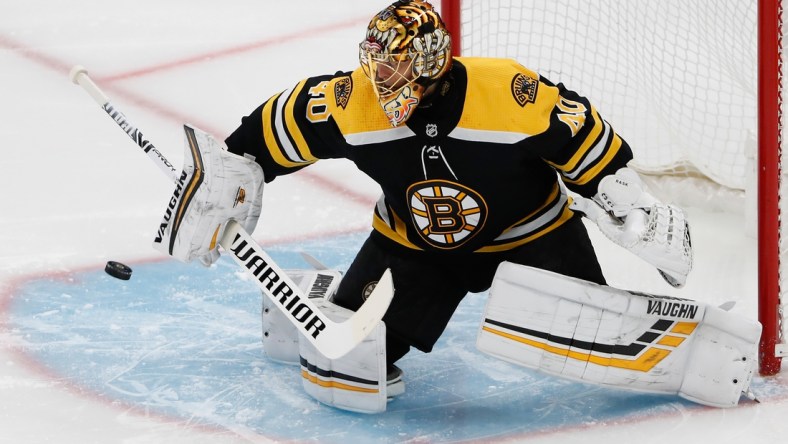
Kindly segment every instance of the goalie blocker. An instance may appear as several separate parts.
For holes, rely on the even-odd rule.
[[[204,265],[209,265],[219,258],[219,247],[248,273],[270,301],[275,304],[286,320],[322,354],[333,359],[339,358],[354,349],[380,322],[390,303],[394,292],[390,271],[386,269],[372,294],[356,312],[341,322],[334,322],[307,297],[300,292],[298,287],[249,234],[259,219],[264,177],[261,167],[252,160],[227,152],[222,144],[209,134],[185,124],[186,148],[183,171],[179,177],[154,241],[155,247],[181,261],[189,262],[197,257]]]
[[[500,359],[567,379],[642,392],[674,394],[691,401],[715,407],[736,406],[742,394],[749,395],[749,387],[755,368],[761,325],[757,322],[700,302],[631,292],[595,284],[516,264],[502,263],[496,274],[477,339],[478,349]]]

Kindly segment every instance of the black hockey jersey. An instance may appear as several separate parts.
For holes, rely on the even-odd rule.
[[[573,215],[564,185],[586,197],[595,194],[599,179],[626,165],[632,156],[629,146],[601,117],[587,99],[559,84],[555,85],[510,59],[458,58],[429,102],[420,104],[405,125],[393,129],[380,106],[371,84],[361,70],[307,79],[269,99],[248,116],[226,142],[231,152],[253,154],[264,171],[267,182],[325,158],[348,158],[382,187],[383,195],[375,207],[373,225],[378,235],[410,250],[445,252],[496,252],[514,248],[557,229]]]

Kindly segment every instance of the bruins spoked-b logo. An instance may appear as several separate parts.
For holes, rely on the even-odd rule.
[[[518,104],[522,107],[529,103],[534,103],[536,99],[537,89],[539,84],[537,79],[527,76],[521,73],[515,75],[512,81],[512,92],[514,97]]]
[[[463,185],[443,180],[427,180],[413,185],[407,190],[407,195],[410,206],[411,215],[421,237],[432,246],[443,249],[452,249],[460,246],[472,238],[484,224],[488,212],[486,204],[479,194]]]

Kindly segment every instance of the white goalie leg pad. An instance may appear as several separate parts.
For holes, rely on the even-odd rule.
[[[278,362],[292,364],[300,364],[299,343],[299,334],[297,328],[282,311],[277,304],[267,297],[263,297],[262,312],[262,340],[264,352],[268,358]],[[310,299],[314,301],[329,299],[335,294],[342,277],[342,272],[335,270],[286,270],[287,274]]]
[[[260,215],[264,180],[262,168],[252,160],[227,152],[222,144],[209,134],[185,124],[185,146],[184,167],[169,202],[153,244],[155,248],[183,262],[189,262],[198,257],[206,266],[219,258],[218,247],[226,221],[233,219],[240,223],[248,233],[253,231]]]
[[[625,291],[511,263],[503,263],[497,271],[477,339],[477,349],[500,359],[567,379],[644,392],[675,394],[692,401],[715,407],[736,406],[743,392],[747,394],[755,368],[761,325],[757,322],[700,302]]]
[[[365,340],[347,354],[337,359],[329,359],[322,355],[306,340],[300,341],[301,371],[303,386],[308,394],[324,404],[345,410],[363,413],[380,413],[386,411],[387,397],[387,373],[386,368],[385,325],[381,320]],[[343,321],[354,313],[327,301],[320,301],[318,307],[333,321]]]
[[[688,400],[717,407],[731,407],[736,405],[742,393],[747,394],[757,361],[757,351],[762,325],[753,321],[744,322],[741,317],[716,307],[707,307],[703,321],[696,331],[691,353],[685,368],[685,376],[678,394]]]

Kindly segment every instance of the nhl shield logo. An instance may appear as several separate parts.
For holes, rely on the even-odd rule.
[[[433,138],[437,136],[438,134],[438,128],[436,124],[427,124],[426,127],[426,135]]]
[[[538,86],[538,80],[518,72],[513,79],[511,86],[513,95],[518,104],[522,107],[529,103],[535,103]]]

